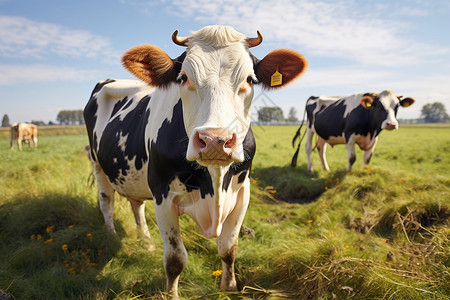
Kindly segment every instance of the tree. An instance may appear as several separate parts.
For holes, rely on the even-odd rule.
[[[83,125],[84,123],[83,111],[81,110],[63,110],[58,113],[57,117],[57,121],[62,125]]]
[[[8,127],[10,126],[10,122],[9,117],[6,113],[3,117],[2,122],[2,127]]]
[[[425,122],[434,123],[445,122],[449,121],[449,117],[447,113],[446,112],[444,104],[443,104],[439,102],[436,102],[431,104],[431,103],[427,104],[422,107],[421,116],[425,121]]]
[[[274,122],[276,123],[280,122],[284,120],[283,112],[280,107],[262,107],[258,112],[258,121],[262,123],[266,124],[270,122]]]
[[[32,119],[31,124],[33,124],[37,126],[44,126],[46,125],[44,121],[38,120],[33,120]]]
[[[295,108],[296,107],[291,107],[289,111],[287,121],[291,123],[297,123],[298,121],[297,115],[296,117],[297,112]]]

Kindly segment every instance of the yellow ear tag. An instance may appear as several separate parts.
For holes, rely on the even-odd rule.
[[[277,86],[282,84],[282,74],[278,72],[278,68],[275,73],[271,76],[271,86]]]
[[[407,107],[411,104],[409,102],[404,102],[403,107]]]
[[[370,102],[366,102],[366,107],[370,108],[372,105]]]

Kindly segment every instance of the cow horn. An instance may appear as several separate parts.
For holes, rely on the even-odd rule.
[[[175,30],[173,34],[172,35],[172,41],[176,44],[180,46],[182,46],[187,47],[187,43],[189,39],[189,37],[178,37],[178,30]]]
[[[257,46],[263,41],[263,38],[261,34],[258,29],[257,33],[258,37],[254,38],[247,38],[246,40],[249,46],[249,48]]]

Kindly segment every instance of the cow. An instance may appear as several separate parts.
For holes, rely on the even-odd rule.
[[[19,150],[22,150],[22,141],[24,141],[29,144],[30,148],[31,146],[31,140],[33,143],[33,147],[36,148],[38,139],[37,138],[37,126],[33,124],[21,123],[14,123],[11,127],[11,140],[10,145],[11,149],[14,149],[14,143],[17,142]]]
[[[223,272],[220,287],[222,291],[237,291],[234,264],[240,228],[249,203],[250,193],[249,174],[255,152],[255,142],[250,123],[251,114],[250,109],[255,85],[260,84],[267,89],[276,89],[284,86],[302,74],[308,65],[306,59],[296,51],[285,49],[273,50],[260,61],[248,49],[262,43],[262,36],[258,30],[256,38],[249,38],[230,27],[214,25],[199,30],[186,37],[180,37],[177,30],[172,35],[173,43],[187,48],[179,57],[172,59],[161,49],[152,45],[142,45],[134,47],[124,53],[122,60],[124,67],[141,80],[108,80],[97,83],[84,110],[84,114],[90,145],[90,155],[99,190],[98,194],[99,206],[103,214],[107,229],[114,233],[113,212],[115,191],[129,200],[133,211],[138,230],[142,236],[150,238],[144,214],[144,200],[151,199],[155,200],[155,214],[164,249],[163,258],[168,291],[172,298],[178,298],[178,280],[187,263],[187,253],[181,238],[178,218],[183,214],[189,215],[196,223],[201,233],[207,238],[217,237],[218,253],[222,260]]]
[[[327,144],[333,146],[337,144],[346,144],[348,159],[347,171],[350,172],[353,165],[356,159],[355,148],[356,143],[364,152],[364,168],[367,168],[377,143],[379,134],[383,129],[390,130],[398,129],[398,122],[396,118],[397,111],[400,106],[407,107],[413,104],[415,100],[409,97],[402,99],[402,96],[398,96],[391,90],[385,90],[380,93],[358,93],[346,96],[312,96],[307,100],[306,105],[305,112],[307,116],[306,143],[307,170],[312,173],[313,169],[311,161],[312,143],[312,138],[315,133],[319,136],[316,144],[322,164],[323,169],[327,171],[329,170],[325,154]],[[301,138],[291,164],[295,167],[301,141]],[[300,132],[301,125],[292,142],[294,144]]]

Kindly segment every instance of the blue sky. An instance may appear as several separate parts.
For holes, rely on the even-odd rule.
[[[275,48],[290,48],[302,53],[309,61],[309,69],[300,79],[283,89],[263,94],[256,89],[253,113],[261,106],[276,104],[282,108],[286,117],[290,107],[296,107],[298,119],[302,118],[305,102],[312,95],[338,95],[392,89],[399,95],[413,97],[417,101],[412,107],[399,110],[398,118],[418,118],[423,104],[439,101],[443,103],[450,114],[450,2],[446,0],[401,0],[397,1],[327,0],[274,0],[246,1],[200,0],[166,1],[110,0],[106,1],[84,0],[71,1],[53,0],[0,0],[0,118],[7,113],[11,122],[22,122],[34,120],[55,121],[59,110],[83,109],[96,82],[109,78],[134,78],[121,67],[120,58],[123,52],[137,44],[154,44],[163,49],[172,57],[177,57],[184,49],[172,43],[171,36],[176,29],[184,36],[207,25],[218,24],[230,25],[248,36],[256,36],[256,30],[260,30],[264,38],[263,44],[251,50],[260,59]]]

